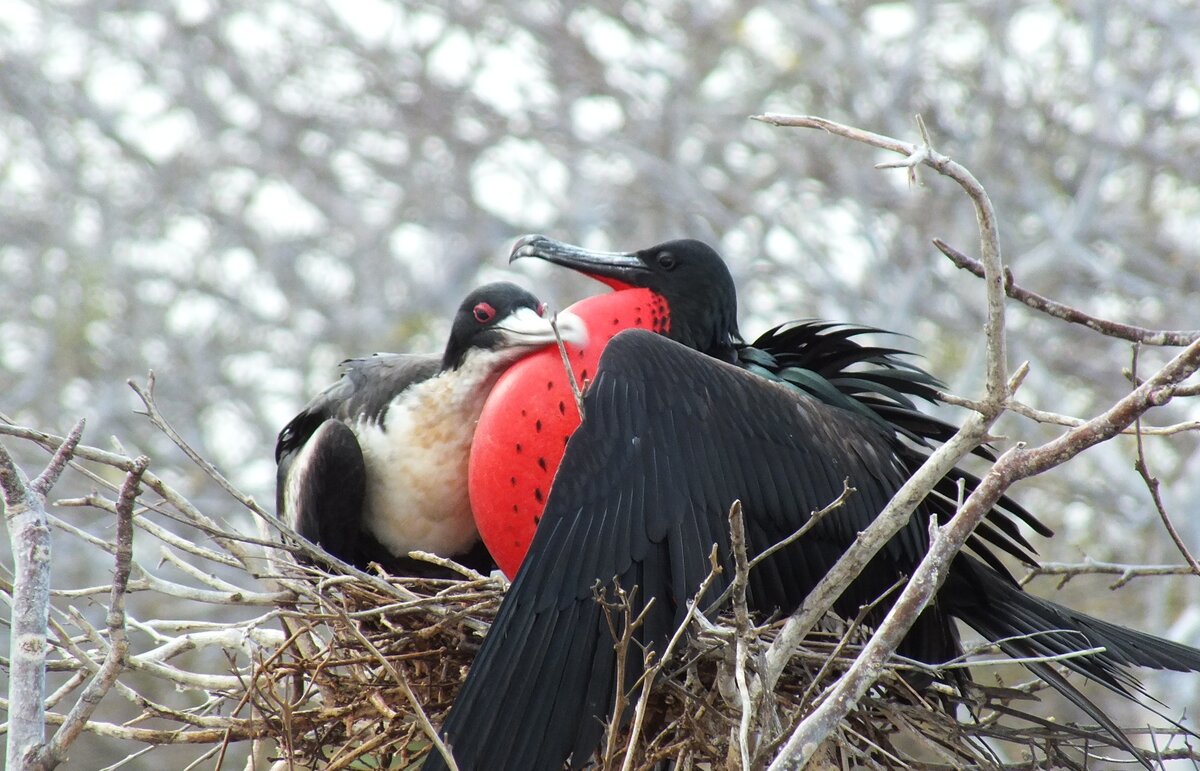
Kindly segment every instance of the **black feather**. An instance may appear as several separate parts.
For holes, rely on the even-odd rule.
[[[845,477],[858,491],[802,538],[771,556],[751,574],[750,600],[760,611],[791,611],[886,504],[911,471],[898,452],[902,439],[878,422],[707,357],[657,335],[635,330],[619,334],[608,346],[584,402],[584,422],[569,443],[531,547],[443,729],[461,768],[479,771],[560,769],[569,756],[574,768],[586,764],[612,714],[617,672],[612,636],[592,587],[617,585],[633,594],[635,615],[653,598],[638,640],[646,649],[660,651],[708,570],[706,541],[715,542],[723,572],[717,576],[712,597],[725,590],[733,573],[726,514],[734,499],[743,501],[750,553],[759,553],[792,533],[815,511],[839,497]],[[935,665],[962,654],[952,619],[960,618],[1013,655],[1054,655],[1103,645],[1105,652],[1064,660],[1062,664],[1128,696],[1140,689],[1123,667],[1130,665],[1200,670],[1200,651],[1094,619],[1026,594],[1008,576],[965,553],[953,562],[946,585],[903,642],[900,653]],[[834,604],[840,615],[853,616],[913,570],[928,549],[926,523],[935,511],[924,504]],[[642,672],[639,655],[626,662],[628,684]],[[1094,708],[1091,713],[1129,749],[1128,741]],[[1058,677],[1046,681],[1089,709]],[[876,624],[889,605],[884,601],[866,620]],[[440,758],[430,757],[426,770],[445,768]],[[628,494],[634,479],[640,492]]]

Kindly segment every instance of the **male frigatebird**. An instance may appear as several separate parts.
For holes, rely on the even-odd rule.
[[[896,448],[906,466],[915,470],[927,457],[918,447],[949,438],[955,428],[917,409],[913,399],[935,402],[939,381],[898,357],[905,352],[892,348],[861,345],[854,339],[872,329],[816,322],[794,322],[771,329],[747,345],[738,334],[736,291],[726,264],[714,250],[699,241],[674,241],[633,254],[591,252],[541,236],[526,236],[513,247],[511,259],[538,258],[580,271],[612,287],[615,292],[586,298],[568,308],[588,326],[587,346],[565,346],[578,383],[593,375],[606,342],[629,327],[651,330],[710,356],[804,390],[822,401],[857,413],[911,441]],[[514,577],[529,545],[568,438],[581,420],[558,350],[546,350],[527,357],[500,377],[483,410],[471,452],[470,485],[472,504],[482,538],[503,572]],[[1033,565],[1033,549],[1013,520],[1018,518],[1044,537],[1053,533],[1012,500],[1004,497],[970,542],[979,555],[999,570],[1005,569],[981,540]],[[941,481],[929,502],[944,520],[953,514],[962,484],[970,492],[979,480],[957,468]],[[993,458],[986,448],[978,449],[980,456]]]
[[[301,534],[334,555],[361,568],[375,561],[394,573],[426,575],[440,573],[432,564],[407,558],[408,551],[421,550],[456,559],[476,569],[489,570],[492,564],[478,537],[464,484],[469,446],[483,401],[503,369],[524,355],[555,342],[555,332],[544,305],[527,291],[511,283],[491,283],[470,293],[457,310],[443,355],[383,354],[343,362],[341,379],[316,396],[278,435],[277,512]],[[560,334],[574,343],[583,343],[586,333],[582,320],[567,312],[556,317]]]
[[[710,568],[707,556],[715,543],[722,570],[710,592],[722,593],[733,575],[726,513],[734,499],[743,502],[749,551],[755,555],[780,542],[841,493],[845,478],[857,491],[798,540],[764,560],[750,573],[749,600],[756,609],[791,611],[912,473],[910,440],[923,436],[887,382],[872,376],[854,384],[856,362],[878,363],[878,354],[858,355],[833,333],[845,360],[829,362],[824,376],[814,371],[765,377],[738,355],[733,286],[717,253],[696,241],[677,241],[627,255],[592,255],[546,241],[524,240],[520,250],[663,298],[669,336],[640,330],[625,331],[609,341],[583,397],[583,421],[567,445],[527,555],[442,730],[461,769],[539,771],[587,764],[612,714],[616,687],[629,688],[642,672],[642,656],[636,652],[624,662],[625,682],[616,683],[618,670],[609,616],[596,598],[596,589],[618,585],[632,596],[631,616],[645,615],[634,636],[642,648],[660,651]],[[1200,669],[1200,650],[1120,627],[1027,594],[985,551],[1011,542],[981,533],[972,553],[957,555],[940,592],[911,630],[900,652],[933,665],[957,657],[962,650],[953,620],[960,619],[1012,656],[1044,658],[1103,648],[1059,663],[1131,698],[1141,687],[1124,667],[1139,666],[1187,671]],[[913,570],[928,548],[928,519],[943,514],[936,496],[930,496],[836,602],[836,612],[851,618]],[[1030,668],[1114,733],[1114,741],[1136,752],[1112,722],[1048,664],[1034,662]],[[539,409],[535,394],[545,383],[534,380],[524,392],[526,411]],[[886,601],[866,616],[868,623],[880,620]],[[426,770],[444,768],[441,757],[431,755]],[[804,389],[781,381],[806,381]]]

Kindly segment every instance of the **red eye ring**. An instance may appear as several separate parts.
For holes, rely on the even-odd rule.
[[[548,311],[548,305],[544,302],[539,302],[536,308],[536,312],[539,317],[545,317]]]
[[[480,323],[487,323],[493,320],[496,316],[496,312],[493,306],[485,302],[481,302],[474,307],[473,311],[473,315],[476,321]]]

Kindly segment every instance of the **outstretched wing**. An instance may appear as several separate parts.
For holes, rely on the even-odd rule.
[[[724,570],[711,591],[714,598],[732,579],[727,513],[733,500],[742,500],[752,556],[775,544],[840,495],[845,478],[857,490],[840,510],[824,519],[801,540],[764,561],[751,575],[750,600],[757,608],[794,608],[889,499],[906,475],[892,450],[894,439],[869,420],[688,349],[661,336],[635,330],[622,333],[610,342],[584,400],[584,421],[569,443],[533,543],[443,730],[462,769],[558,769],[569,756],[575,767],[585,763],[596,747],[612,709],[617,666],[609,620],[594,595],[598,587],[612,600],[614,582],[631,595],[634,615],[651,603],[636,637],[646,648],[661,648],[709,571],[708,555],[714,543]],[[839,601],[839,611],[851,613],[880,595],[926,551],[925,527],[915,522],[881,552]],[[940,661],[958,648],[948,620],[934,608],[926,612],[908,655]],[[626,688],[639,676],[642,661],[637,653],[626,664]],[[426,769],[442,768],[440,757],[429,759]]]

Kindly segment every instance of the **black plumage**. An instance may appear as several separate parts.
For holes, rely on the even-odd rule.
[[[858,491],[802,538],[763,561],[750,575],[749,601],[760,612],[792,611],[924,459],[924,450],[952,434],[951,426],[919,413],[913,399],[935,399],[937,381],[897,358],[898,351],[856,343],[860,329],[808,322],[775,329],[748,347],[738,337],[732,280],[718,254],[696,241],[675,241],[627,255],[596,255],[536,236],[520,241],[514,255],[542,257],[598,277],[615,287],[647,287],[666,298],[671,317],[667,337],[630,330],[611,340],[584,400],[584,420],[567,447],[533,543],[442,731],[462,768],[481,771],[554,769],[587,764],[611,715],[617,668],[608,622],[594,590],[615,583],[633,594],[635,615],[653,600],[636,638],[647,649],[661,649],[708,570],[709,547],[716,543],[723,570],[711,592],[720,594],[732,576],[727,513],[734,499],[743,502],[750,553],[756,555],[796,531],[814,511],[838,498],[845,478]],[[935,665],[962,653],[953,619],[960,619],[1014,657],[1060,655],[1100,647],[1105,651],[1064,660],[1063,665],[1129,697],[1142,691],[1125,666],[1200,670],[1200,650],[1101,621],[1023,592],[991,549],[1032,562],[1032,548],[1016,526],[1020,520],[1044,535],[1050,532],[1019,505],[1005,498],[949,570],[947,581],[900,646],[900,653]],[[906,527],[880,551],[834,605],[839,614],[852,617],[913,570],[928,548],[927,522],[952,515],[960,480],[969,491],[978,480],[957,469],[915,510]],[[1115,743],[1137,752],[1114,724],[1051,667],[1034,664],[1035,671],[1111,731]],[[640,674],[641,658],[626,662],[626,687]],[[865,620],[877,623],[890,604],[884,601]],[[430,757],[426,770],[444,768],[440,757]]]
[[[596,748],[613,703],[617,662],[604,610],[593,598],[594,586],[615,583],[634,594],[634,615],[655,597],[636,639],[647,648],[661,649],[708,570],[707,551],[715,542],[724,570],[711,591],[719,594],[733,577],[727,515],[732,500],[742,500],[750,554],[758,554],[792,533],[815,511],[839,497],[844,478],[858,491],[802,538],[763,561],[750,575],[749,602],[757,609],[791,611],[884,506],[910,473],[896,455],[897,437],[875,421],[704,356],[654,334],[628,330],[611,341],[584,401],[585,420],[570,442],[528,556],[510,590],[443,730],[461,768],[481,771],[558,769],[568,757],[581,767]],[[946,584],[901,645],[900,653],[934,664],[962,653],[953,619],[960,619],[1013,656],[1045,656],[1103,647],[1106,652],[1064,660],[1064,665],[1126,695],[1138,688],[1123,667],[1132,665],[1181,670],[1200,670],[1200,651],[1104,622],[1027,594],[1008,577],[965,552],[954,559]],[[851,618],[914,568],[927,549],[928,506],[922,506],[841,596],[834,609]],[[641,658],[626,661],[628,685],[640,674]],[[882,619],[886,602],[867,617],[868,624]],[[1044,668],[1072,699],[1082,697]],[[425,769],[443,768],[439,758],[430,758]]]

